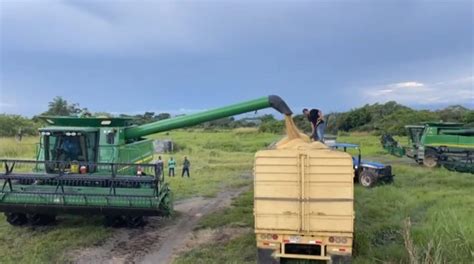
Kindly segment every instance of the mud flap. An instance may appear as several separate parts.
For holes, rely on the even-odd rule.
[[[351,264],[352,262],[352,256],[348,255],[331,255],[331,264]]]
[[[257,251],[257,263],[260,264],[278,264],[280,263],[279,259],[273,257],[272,254],[275,251],[271,249],[264,249],[258,248]]]

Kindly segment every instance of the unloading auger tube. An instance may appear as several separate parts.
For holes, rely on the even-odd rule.
[[[291,110],[283,99],[276,95],[271,95],[257,99],[210,110],[202,112],[179,117],[155,122],[139,126],[126,128],[125,133],[125,139],[133,139],[138,138],[152,134],[179,128],[189,127],[195,125],[209,121],[245,113],[267,108],[271,107],[283,114],[288,115],[292,114]]]

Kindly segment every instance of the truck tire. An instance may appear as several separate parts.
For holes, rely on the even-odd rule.
[[[26,224],[28,221],[26,214],[20,213],[5,213],[6,219],[8,223],[14,226],[20,226]]]
[[[351,264],[352,262],[352,256],[342,256],[334,255],[332,256],[331,257],[331,264]]]
[[[272,254],[273,252],[273,250],[271,249],[267,249],[257,248],[257,264],[279,264],[281,260],[273,258]]]
[[[377,177],[374,172],[373,172],[369,170],[364,170],[360,173],[359,178],[359,182],[363,187],[370,188],[376,185],[377,181]]]

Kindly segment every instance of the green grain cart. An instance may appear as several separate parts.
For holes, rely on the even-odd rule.
[[[49,126],[39,129],[40,139],[35,160],[0,159],[0,183],[2,187],[0,193],[0,211],[5,212],[8,222],[13,225],[23,225],[29,222],[33,224],[47,224],[55,220],[55,216],[60,213],[88,215],[93,214],[105,215],[105,224],[112,226],[128,225],[130,228],[144,225],[144,216],[169,215],[172,211],[172,194],[159,168],[150,163],[153,157],[153,141],[144,137],[151,134],[187,127],[213,120],[271,107],[283,114],[292,115],[291,110],[280,97],[274,95],[199,113],[155,122],[139,126],[132,125],[132,120],[128,118],[86,117],[41,117]]]
[[[420,164],[432,168],[441,165],[448,169],[463,172],[469,172],[474,173],[474,129],[465,127],[460,123],[426,123],[422,125],[409,125],[404,127],[407,129],[409,140],[409,147],[401,147],[392,137],[386,135],[382,137],[382,143],[385,149],[394,155],[401,156],[405,155],[413,159]]]

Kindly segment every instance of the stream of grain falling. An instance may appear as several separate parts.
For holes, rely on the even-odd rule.
[[[291,140],[301,138],[301,133],[296,126],[291,115],[285,115],[285,122],[286,132],[289,140]]]

